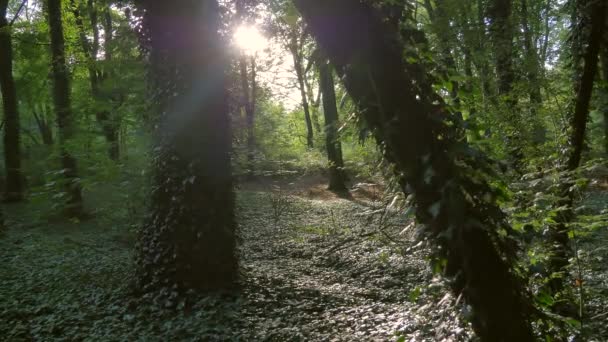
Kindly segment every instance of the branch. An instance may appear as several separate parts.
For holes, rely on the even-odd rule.
[[[28,0],[23,0],[20,6],[14,16],[12,20],[10,21],[9,26],[12,26],[18,17],[20,13],[27,1]]]

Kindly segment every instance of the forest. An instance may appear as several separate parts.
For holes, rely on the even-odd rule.
[[[0,0],[0,201],[0,341],[468,341],[499,342],[608,341],[608,0]]]

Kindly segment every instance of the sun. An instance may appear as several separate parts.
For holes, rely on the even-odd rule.
[[[237,28],[234,34],[233,39],[236,46],[245,53],[251,55],[255,54],[262,51],[267,47],[268,43],[267,39],[263,36],[255,26],[242,25]]]

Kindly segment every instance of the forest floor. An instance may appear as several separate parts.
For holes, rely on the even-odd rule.
[[[466,314],[466,307],[449,294],[444,283],[433,275],[428,265],[426,248],[415,240],[415,229],[407,217],[385,208],[379,200],[382,188],[373,184],[361,184],[349,194],[338,196],[325,190],[321,178],[312,176],[307,178],[265,179],[243,184],[237,192],[238,218],[241,241],[242,284],[238,292],[202,296],[179,310],[165,309],[149,300],[132,298],[129,283],[133,270],[134,228],[141,217],[132,214],[130,206],[115,197],[126,190],[120,184],[103,186],[88,195],[96,200],[94,218],[83,222],[51,221],[39,202],[8,206],[6,210],[10,227],[7,236],[0,240],[0,336],[6,341],[80,341],[220,341],[231,340],[254,341],[468,341],[472,331],[461,318]],[[587,249],[585,269],[593,274],[590,317],[598,316],[589,328],[597,341],[606,340],[608,316],[601,316],[608,306],[608,268],[603,260],[608,256],[608,230],[605,226],[581,245]],[[607,192],[600,192],[599,206],[608,202]]]

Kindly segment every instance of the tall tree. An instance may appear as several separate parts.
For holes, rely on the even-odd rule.
[[[345,184],[346,178],[344,170],[344,166],[341,143],[339,139],[338,130],[339,125],[334,82],[331,65],[324,61],[319,64],[320,82],[320,86],[322,94],[323,107],[325,122],[326,147],[329,164],[329,190],[337,192],[345,192],[347,189]]]
[[[371,4],[348,0],[294,0],[316,39],[338,71],[350,95],[359,106],[369,127],[373,129],[377,140],[384,146],[386,158],[395,165],[403,190],[414,194],[416,201],[416,215],[428,238],[434,245],[435,259],[448,277],[452,277],[452,287],[457,296],[461,295],[473,309],[472,319],[473,327],[482,341],[534,341],[530,323],[531,307],[522,282],[512,268],[515,255],[512,245],[504,240],[503,234],[510,235],[512,231],[496,202],[496,195],[484,178],[479,177],[489,165],[461,139],[462,134],[454,128],[456,120],[448,124],[451,118],[429,81],[421,65],[405,63],[402,55],[407,36],[403,40],[395,26],[390,26]]]
[[[247,142],[248,176],[253,176],[255,169],[255,116],[256,106],[257,84],[257,69],[255,53],[250,56],[244,51],[242,51],[238,61],[240,74],[242,97],[242,107],[244,107],[246,120]],[[245,17],[245,4],[243,0],[236,3],[236,10],[239,21],[243,22]]]
[[[21,167],[20,123],[19,118],[18,103],[14,78],[13,77],[13,55],[11,35],[11,26],[8,21],[7,14],[8,0],[0,0],[0,90],[2,94],[3,106],[4,114],[3,118],[4,128],[4,155],[6,171],[6,183],[5,200],[10,201],[20,201],[23,197],[23,177]]]
[[[583,12],[575,14],[582,22],[578,27],[589,32],[585,35],[582,31],[577,33],[587,37],[586,47],[583,57],[583,68],[580,80],[575,86],[576,97],[574,103],[574,109],[570,119],[569,152],[565,159],[566,171],[573,172],[580,166],[586,133],[589,109],[594,83],[598,68],[598,62],[602,39],[602,35],[605,28],[608,7],[604,1],[584,0],[578,0],[577,8]],[[574,217],[573,207],[575,194],[571,189],[572,183],[566,180],[560,188],[561,198],[556,205],[557,209],[553,219],[554,223],[551,228],[550,240],[552,248],[552,255],[550,265],[552,273],[560,274],[568,264],[568,260],[572,253],[569,246],[570,240],[568,234],[569,230],[567,225]],[[553,277],[548,284],[555,294],[563,289],[563,277]],[[574,55],[579,51],[573,51]]]
[[[304,60],[303,55],[304,37],[304,33],[299,32],[297,26],[290,28],[289,36],[290,42],[288,46],[290,52],[292,56],[298,84],[298,88],[300,91],[302,108],[303,108],[307,130],[307,146],[311,149],[314,145],[314,136],[313,125],[310,110],[310,106],[307,95],[306,88]]]
[[[88,37],[88,33],[83,20],[82,12],[83,4],[78,0],[70,0],[71,8],[75,18],[75,22],[79,32],[79,38],[82,50],[85,56],[91,92],[93,99],[97,102],[95,105],[100,106],[102,102],[111,100],[102,90],[104,84],[111,73],[107,70],[101,70],[98,58],[100,46],[99,17],[96,2],[92,0],[87,0],[86,8],[90,19],[92,34],[92,43]],[[105,138],[108,144],[108,155],[111,160],[118,160],[120,156],[119,133],[120,127],[119,118],[113,113],[105,109],[96,110],[95,116],[102,129]],[[105,65],[108,70],[113,57],[112,50],[113,31],[111,13],[111,9],[108,4],[104,9],[103,25],[104,29],[104,43]]]
[[[66,190],[67,196],[65,210],[66,215],[73,217],[81,217],[84,213],[81,184],[78,175],[77,164],[76,160],[69,151],[69,144],[74,135],[74,125],[71,105],[69,76],[65,58],[65,45],[63,29],[61,0],[47,0],[48,20],[51,42],[51,64],[53,84],[53,92],[54,108],[58,126],[58,137],[60,146],[61,162],[66,183]]]
[[[601,54],[602,76],[604,84],[604,100],[602,112],[603,112],[604,136],[604,152],[608,155],[608,34],[605,34],[605,37]],[[608,28],[604,30],[608,33]]]
[[[221,289],[233,286],[238,275],[236,250],[233,183],[231,165],[231,144],[225,74],[226,64],[225,48],[219,36],[219,8],[216,0],[188,0],[170,1],[147,0],[142,2],[145,12],[143,30],[150,57],[150,74],[159,113],[158,145],[153,163],[155,187],[151,196],[151,214],[141,230],[137,250],[138,276],[140,288],[145,291],[156,288],[199,289]]]

